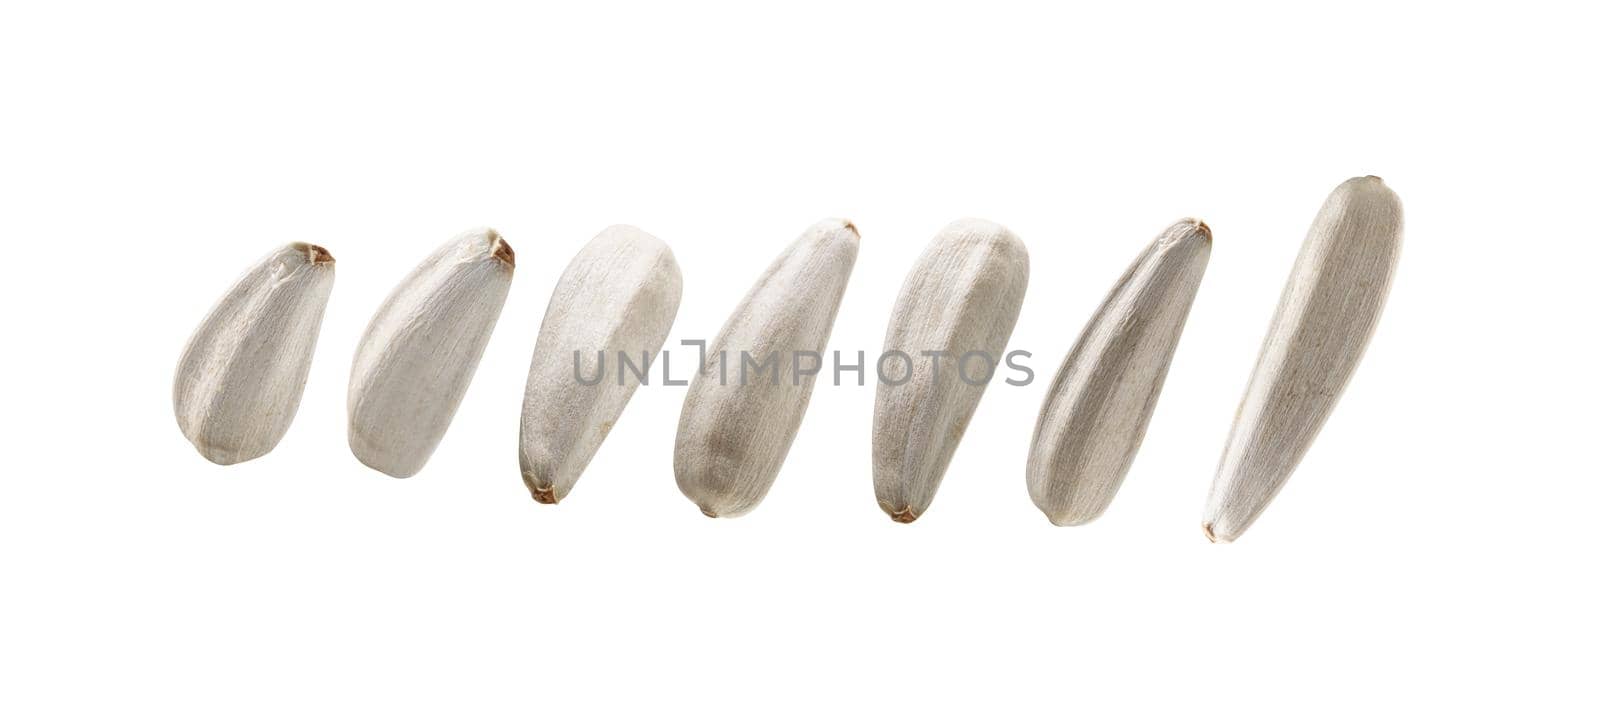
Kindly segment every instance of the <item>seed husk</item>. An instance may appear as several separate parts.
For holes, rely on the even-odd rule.
[[[704,365],[691,383],[681,412],[673,466],[679,489],[709,517],[734,517],[748,512],[762,501],[776,478],[805,414],[816,376],[797,376],[795,351],[821,352],[826,345],[859,248],[859,235],[850,221],[833,219],[814,224],[784,250],[755,283],[705,353]],[[757,366],[773,366],[749,377],[741,376],[746,355]],[[727,360],[726,370],[718,363]]]
[[[1259,516],[1284,485],[1326,421],[1358,365],[1382,312],[1400,252],[1403,226],[1401,202],[1379,177],[1350,178],[1331,193],[1314,221],[1297,258],[1269,329],[1227,441],[1203,516],[1203,531],[1214,542],[1230,542],[1240,536]]]
[[[174,409],[180,429],[204,458],[221,465],[235,464],[265,455],[281,441],[296,413],[310,369],[322,319],[334,280],[334,258],[324,248],[306,243],[294,243],[278,248],[248,268],[199,324],[180,357],[173,388]]]
[[[554,505],[569,493],[639,385],[641,379],[624,373],[619,356],[626,355],[646,369],[653,362],[674,321],[682,291],[681,273],[669,245],[634,226],[616,225],[601,232],[572,259],[557,284],[545,313],[530,366],[521,416],[519,459],[523,478],[535,501]],[[604,357],[613,357],[617,372],[607,377]]]
[[[1081,525],[1103,514],[1123,482],[1141,444],[1209,258],[1212,237],[1207,225],[1188,218],[1169,227],[1145,248],[1111,290],[1064,359],[1041,406],[1028,459],[1027,482],[1032,501],[1057,526]]]
[[[884,357],[877,388],[872,437],[874,490],[880,507],[896,522],[911,523],[927,511],[974,411],[1000,363],[1023,302],[1029,275],[1028,252],[1020,239],[1005,227],[983,219],[962,219],[948,225],[935,236],[905,278],[889,322],[882,350],[906,355]]]
[[[369,467],[400,479],[420,472],[443,437],[469,385],[505,302],[514,270],[514,253],[502,237],[490,228],[465,232],[440,246],[397,285],[372,318],[356,350],[348,393],[349,445],[356,457]]]

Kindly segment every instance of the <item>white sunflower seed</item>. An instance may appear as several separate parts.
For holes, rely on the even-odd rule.
[[[1202,222],[1186,219],[1167,228],[1135,259],[1094,314],[1058,370],[1039,413],[1027,464],[1027,481],[1031,499],[1055,525],[1084,525],[1102,514],[1118,491],[1139,449],[1212,250],[1210,229]]]
[[[410,477],[422,468],[440,442],[472,378],[505,302],[514,270],[514,253],[496,231],[486,228],[466,232],[442,245],[397,285],[375,314],[356,349],[348,393],[349,445],[356,457],[369,467],[398,478]]]
[[[807,408],[815,377],[802,375],[796,365],[802,351],[820,355],[827,342],[859,248],[859,235],[850,221],[824,220],[805,231],[765,271],[732,314],[711,346],[705,352],[705,364],[691,383],[681,412],[673,465],[680,490],[711,517],[734,517],[750,511],[763,499],[780,470]]]
[[[611,429],[640,382],[640,377],[624,374],[620,356],[626,355],[647,371],[674,322],[682,290],[681,273],[669,245],[643,231],[627,225],[616,225],[601,232],[572,259],[557,284],[544,316],[529,371],[521,417],[519,457],[523,479],[536,501],[554,505],[567,495]],[[617,364],[615,376],[606,377],[605,357],[613,357]]]
[[[1375,176],[1347,180],[1332,192],[1313,223],[1301,249],[1270,326],[1221,459],[1203,516],[1203,532],[1214,541],[1231,542],[1246,530],[1279,492],[1322,427],[1356,368],[1377,323],[1388,292],[1401,247],[1402,209],[1398,197]]]
[[[279,248],[256,263],[237,280],[196,329],[181,356],[174,381],[173,404],[180,429],[206,460],[225,465],[246,461],[269,453],[283,437],[295,416],[308,374],[322,319],[334,279],[334,259],[325,249],[306,243],[295,243]]]
[[[1020,239],[1002,225],[979,219],[962,219],[948,225],[936,235],[906,276],[889,321],[879,373],[872,434],[874,488],[880,507],[896,522],[911,523],[928,509],[970,419],[998,365],[1018,317],[1029,277],[1028,252]]]

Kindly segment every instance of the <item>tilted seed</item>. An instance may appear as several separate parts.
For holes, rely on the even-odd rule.
[[[438,248],[399,283],[373,316],[356,350],[348,393],[349,445],[356,457],[367,466],[397,478],[411,477],[423,467],[441,440],[471,380],[506,299],[514,269],[514,253],[497,232],[486,228],[463,233]]]
[[[1055,525],[1084,525],[1102,514],[1118,491],[1137,453],[1150,420],[1211,252],[1210,228],[1196,220],[1183,220],[1167,228],[1136,258],[1099,307],[1060,366],[1040,409],[1028,459],[1027,480],[1030,497]]]
[[[567,496],[639,385],[639,377],[623,376],[619,356],[628,355],[644,369],[654,359],[670,329],[678,309],[682,287],[681,273],[668,244],[636,228],[619,224],[602,231],[572,259],[555,287],[543,320],[529,370],[521,418],[519,457],[523,480],[536,501],[553,505]],[[605,356],[617,361],[617,374],[605,377]]]
[[[825,348],[858,251],[859,235],[850,221],[825,219],[805,231],[765,271],[732,314],[711,346],[705,352],[705,367],[697,373],[686,394],[675,445],[674,470],[680,490],[710,517],[733,517],[749,512],[763,499],[778,474],[807,408],[816,377],[796,377],[795,352],[820,352]],[[747,355],[757,365],[777,366],[741,381],[741,368]],[[726,384],[718,361],[725,360]]]
[[[1029,278],[1028,252],[1020,239],[1001,225],[985,220],[965,219],[951,223],[936,235],[905,277],[885,335],[884,351],[905,354],[884,357],[877,388],[872,437],[874,487],[880,507],[896,522],[911,523],[928,509],[971,417],[1002,357],[1019,313]],[[969,375],[964,369],[988,369]]]
[[[1326,421],[1357,366],[1378,321],[1400,253],[1403,223],[1400,200],[1377,176],[1348,179],[1331,193],[1311,226],[1286,285],[1237,414],[1206,505],[1202,529],[1212,541],[1229,542],[1242,535],[1279,492]]]
[[[270,452],[283,437],[295,416],[308,375],[325,307],[334,281],[334,259],[324,248],[306,243],[295,243],[279,248],[254,264],[237,280],[196,329],[180,357],[173,388],[174,410],[181,430],[205,459],[224,465],[250,460]]]

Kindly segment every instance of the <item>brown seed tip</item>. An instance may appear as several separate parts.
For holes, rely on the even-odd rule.
[[[1212,232],[1208,225],[1202,220],[1194,219],[1193,222],[1198,231],[1207,241],[1211,241],[1213,237]]]
[[[719,518],[718,514],[714,511],[703,505],[699,506],[701,513],[710,518]]]
[[[522,477],[534,500],[542,504],[557,504],[558,500],[551,485],[542,481],[532,473],[524,471]]]
[[[295,249],[305,254],[309,263],[314,265],[321,264],[329,264],[335,262],[335,258],[330,254],[328,250],[320,246],[303,242],[297,242],[292,244]]]
[[[908,524],[913,522],[920,516],[909,506],[898,510],[894,510],[889,507],[884,508],[894,522]]]
[[[1229,541],[1220,540],[1216,535],[1214,531],[1213,523],[1207,522],[1202,525],[1203,532],[1210,542],[1219,543],[1227,542]]]
[[[847,228],[859,238],[860,234],[858,228],[854,225],[853,221],[847,219],[843,221],[843,226]]]
[[[495,235],[491,251],[492,256],[505,262],[508,266],[515,267],[515,255],[512,249],[502,237]]]

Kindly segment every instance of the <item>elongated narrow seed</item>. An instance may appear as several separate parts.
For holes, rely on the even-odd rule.
[[[1101,515],[1119,489],[1137,453],[1161,391],[1170,364],[1208,262],[1211,246],[1210,228],[1196,220],[1183,220],[1166,229],[1142,251],[1108,294],[1064,360],[1040,409],[1028,459],[1027,480],[1030,497],[1051,522],[1061,526],[1085,524]]]
[[[558,282],[545,313],[529,371],[522,410],[519,455],[523,480],[536,501],[554,505],[567,495],[607,435],[641,381],[639,377],[623,369],[622,356],[647,372],[671,327],[679,305],[682,287],[681,272],[667,243],[628,225],[616,225],[601,232],[572,259]],[[607,378],[605,362],[608,357],[615,363],[615,374]]]
[[[935,236],[905,278],[888,325],[879,372],[872,436],[874,486],[879,506],[896,522],[911,523],[927,510],[974,411],[1003,356],[1023,300],[1029,277],[1028,252],[1020,239],[1001,225],[981,219],[962,219],[948,225]]]
[[[808,229],[769,266],[730,317],[705,355],[704,364],[689,387],[680,418],[674,457],[675,476],[681,491],[711,517],[734,517],[750,511],[763,499],[778,474],[805,413],[827,341],[858,250],[860,236],[850,221],[825,219]]]
[[[199,325],[180,356],[173,388],[174,409],[180,429],[206,460],[225,465],[246,461],[269,453],[283,437],[295,416],[308,375],[324,312],[334,280],[334,259],[324,248],[306,243],[294,243],[275,250],[244,272]]]
[[[444,435],[471,380],[506,299],[514,268],[514,253],[497,232],[486,228],[463,233],[437,249],[396,286],[375,314],[356,349],[348,393],[349,445],[356,457],[367,466],[397,478],[411,477],[423,467]]]
[[[1377,176],[1348,179],[1332,192],[1311,226],[1281,298],[1238,412],[1206,505],[1202,529],[1212,541],[1229,542],[1243,534],[1277,494],[1315,438],[1353,374],[1379,319],[1400,253],[1403,223],[1401,201]]]

